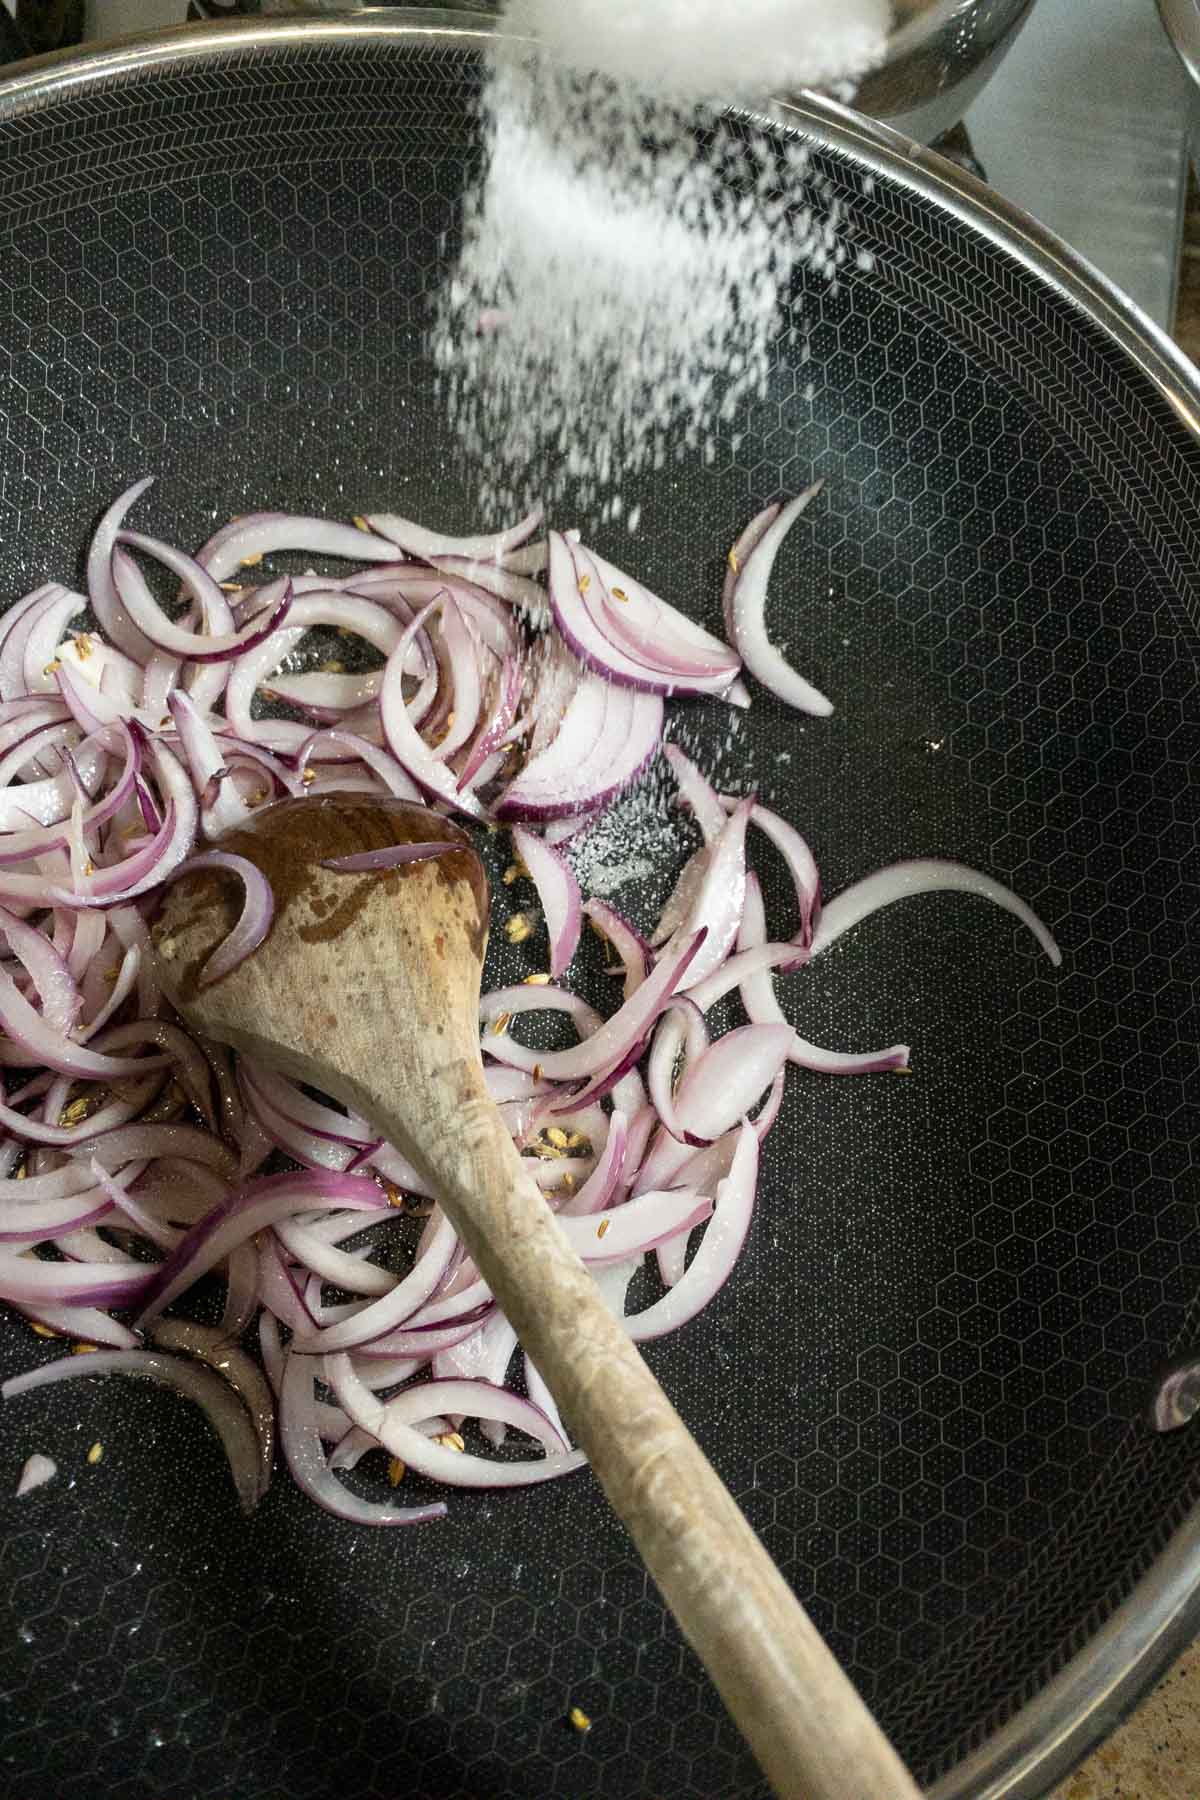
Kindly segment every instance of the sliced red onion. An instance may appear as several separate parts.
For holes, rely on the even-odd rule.
[[[420,791],[396,759],[358,734],[335,728],[314,733],[299,749],[296,760],[303,768],[328,747],[344,749],[364,763],[384,784],[394,797],[420,802]]]
[[[622,1177],[629,1135],[627,1116],[619,1109],[614,1109],[608,1134],[603,1150],[586,1182],[559,1208],[560,1216],[586,1216],[604,1211],[613,1199]]]
[[[747,1113],[774,1081],[786,1061],[795,1035],[787,1022],[780,1024],[751,1024],[724,1034],[690,1065],[675,1098],[675,1119],[684,1141],[696,1147],[711,1141],[729,1127],[725,1122],[711,1129],[710,1118],[727,1119],[731,1095],[749,1096],[734,1117]]]
[[[903,1069],[909,1067],[910,1051],[908,1045],[895,1045],[881,1051],[851,1054],[828,1051],[810,1043],[794,1033],[788,1059],[806,1069],[825,1074],[862,1074]],[[749,1019],[756,1024],[788,1024],[787,1019],[778,1001],[769,969],[760,969],[747,974],[739,984],[743,1005]],[[739,950],[753,949],[764,944],[766,935],[765,915],[760,886],[756,875],[748,876],[746,900],[738,943]]]
[[[776,518],[762,532],[748,554],[737,577],[730,605],[731,636],[748,670],[775,695],[798,710],[818,716],[828,716],[834,711],[830,701],[790,666],[768,637],[765,619],[768,585],[778,551],[793,522],[802,514],[823,485],[819,481],[781,509]]]
[[[517,1343],[516,1332],[506,1317],[494,1308],[478,1329],[455,1345],[439,1351],[432,1360],[435,1378],[448,1380],[465,1379],[501,1387]],[[568,1446],[561,1444],[551,1448],[563,1449]]]
[[[283,625],[293,603],[292,584],[286,576],[271,586],[269,602],[248,624],[235,631],[226,598],[196,562],[165,545],[133,533],[121,532],[112,560],[113,579],[121,602],[141,633],[161,651],[197,664],[227,662],[259,645]],[[186,581],[201,602],[210,629],[199,634],[179,626],[163,613],[135,563],[121,545],[130,545],[152,556]]]
[[[168,803],[162,824],[149,844],[117,864],[99,870],[89,880],[86,894],[56,887],[43,888],[43,903],[76,907],[109,907],[128,902],[164,881],[187,856],[194,843],[200,816],[190,779],[172,753],[155,740],[150,746],[161,784],[167,789]],[[24,898],[30,891],[31,884],[27,879],[0,872],[0,891]]]
[[[572,839],[595,821],[595,811],[589,811],[549,821],[545,825],[543,833],[546,842],[555,847]]]
[[[757,1184],[759,1145],[752,1125],[742,1125],[728,1176],[717,1187],[716,1208],[690,1264],[666,1295],[642,1312],[625,1319],[626,1329],[635,1342],[647,1342],[687,1323],[712,1300],[731,1274],[749,1230]]]
[[[225,697],[225,711],[229,726],[239,739],[291,750],[312,735],[307,727],[287,721],[254,719],[251,707],[257,689],[269,685],[269,678],[299,643],[305,631],[316,625],[329,625],[362,637],[383,655],[390,656],[402,632],[397,620],[384,607],[343,592],[326,589],[294,599],[285,628],[239,656],[231,666]]]
[[[728,648],[709,638],[710,651],[681,641],[677,627],[688,622],[638,587],[635,622],[625,630],[616,616],[619,606],[606,587],[602,566],[618,578],[620,573],[555,532],[550,532],[549,600],[555,623],[564,642],[589,672],[608,681],[650,694],[720,693],[738,673],[738,659]],[[674,613],[663,642],[655,642],[654,607]],[[635,583],[627,591],[616,579],[617,591],[632,596]]]
[[[386,1270],[333,1246],[295,1221],[280,1221],[274,1227],[276,1235],[290,1256],[323,1281],[336,1285],[349,1293],[375,1297],[392,1292],[397,1280]]]
[[[230,973],[260,946],[269,933],[274,913],[274,899],[269,880],[249,859],[229,852],[212,850],[188,857],[169,877],[169,884],[192,875],[211,871],[234,876],[243,883],[245,894],[243,909],[230,933],[206,960],[197,980],[200,988],[212,985]]]
[[[16,1490],[16,1497],[21,1497],[43,1486],[57,1475],[57,1464],[50,1458],[40,1453],[34,1453],[26,1460],[21,1472]]]
[[[131,1350],[127,1351],[98,1351],[85,1358],[65,1358],[9,1379],[0,1388],[0,1395],[6,1400],[47,1385],[76,1378],[121,1374],[149,1379],[173,1389],[197,1403],[217,1433],[225,1450],[243,1512],[251,1513],[261,1496],[259,1446],[249,1413],[235,1393],[217,1374],[199,1364],[158,1351]]]
[[[39,1299],[35,1302],[12,1303],[16,1311],[29,1321],[40,1325],[65,1339],[120,1349],[139,1347],[139,1340],[136,1334],[104,1312],[87,1306],[57,1306]]]
[[[295,551],[359,562],[389,562],[395,559],[395,545],[358,528],[325,519],[271,512],[262,512],[242,516],[219,529],[197,553],[196,560],[217,583],[235,575],[243,565],[256,565],[264,557],[280,551]]]
[[[627,1001],[642,983],[653,967],[653,959],[649,945],[636,928],[614,907],[602,900],[592,899],[583,904],[582,911],[591,921],[595,928],[615,950],[621,961],[624,973],[624,996]]]
[[[59,583],[46,583],[16,601],[6,610],[0,623],[0,698],[9,705],[29,698],[23,692],[23,671],[24,651],[33,619],[46,598],[59,591]]]
[[[424,608],[404,630],[388,660],[380,696],[380,715],[388,747],[414,781],[430,795],[473,817],[481,817],[482,807],[472,794],[458,791],[453,772],[429,748],[419,734],[408,712],[402,686],[404,659],[408,646],[441,603],[435,599]]]
[[[342,1520],[359,1525],[399,1526],[422,1523],[445,1516],[446,1508],[442,1502],[407,1508],[362,1500],[348,1489],[330,1472],[321,1443],[320,1404],[316,1399],[314,1378],[319,1365],[289,1352],[284,1363],[280,1386],[279,1419],[280,1444],[294,1481],[322,1508]]]
[[[571,962],[577,947],[582,923],[581,896],[578,882],[573,872],[562,856],[529,830],[515,825],[512,829],[512,840],[517,856],[524,864],[535,886],[546,918],[551,947],[550,974],[557,979]]]
[[[595,618],[602,607],[602,627],[605,636],[637,661],[684,679],[686,683],[711,677],[726,684],[739,672],[739,657],[729,646],[594,552],[575,545],[572,550],[578,567],[587,567],[599,578],[600,595],[595,597],[589,587],[587,595]],[[677,680],[674,692],[690,691]]]
[[[865,918],[900,899],[925,892],[954,892],[970,894],[987,900],[1016,917],[1030,931],[1055,967],[1061,966],[1062,953],[1047,926],[1011,889],[989,875],[954,862],[934,859],[917,859],[893,864],[859,880],[826,905],[813,937],[812,956],[829,949],[842,935]]]
[[[167,1351],[182,1352],[195,1357],[223,1377],[246,1409],[253,1426],[258,1446],[258,1497],[265,1495],[272,1477],[275,1427],[275,1410],[270,1387],[262,1372],[249,1356],[231,1341],[226,1330],[179,1319],[158,1320],[150,1334],[156,1346]]]
[[[792,1033],[787,1026],[748,1026],[739,1032],[759,1034],[749,1041],[736,1031],[720,1038],[686,1074],[675,1097],[675,1116],[685,1141],[681,1142],[660,1128],[633,1186],[635,1193],[663,1187],[677,1178],[678,1171],[688,1159],[687,1145],[711,1143],[744,1119],[777,1075],[786,1059]]]
[[[774,502],[754,517],[738,536],[727,557],[723,588],[722,602],[726,633],[732,639],[734,634],[733,600],[740,574],[752,551],[761,540],[767,529],[775,522],[781,510],[781,503]]]
[[[686,861],[664,906],[649,940],[651,946],[657,948],[668,942],[690,915],[708,871],[712,848],[706,844],[700,846]]]
[[[537,1461],[497,1462],[447,1448],[426,1438],[407,1421],[426,1412],[442,1410],[446,1388],[477,1406],[496,1409],[487,1416],[522,1419],[521,1430],[536,1430],[543,1444],[558,1441],[557,1434],[532,1404],[489,1384],[447,1383],[436,1382],[405,1390],[387,1403],[380,1402],[355,1373],[349,1356],[342,1354],[325,1357],[324,1374],[340,1404],[357,1426],[373,1434],[389,1453],[400,1458],[408,1468],[447,1485],[476,1488],[519,1487],[559,1477],[586,1465],[582,1452],[550,1452]]]
[[[375,1344],[405,1324],[438,1288],[458,1247],[457,1235],[450,1221],[439,1213],[436,1226],[424,1251],[407,1275],[393,1286],[390,1292],[347,1319],[315,1334],[297,1336],[293,1343],[294,1352],[304,1355],[323,1355]]]
[[[12,977],[0,966],[0,1028],[27,1054],[30,1062],[80,1078],[112,1081],[127,1076],[139,1076],[163,1065],[164,1057],[125,1058],[102,1055],[94,1049],[73,1043],[47,1021],[20,992]]]
[[[542,623],[548,613],[546,592],[535,582],[510,566],[439,554],[428,558],[433,567],[445,574],[470,582],[511,605],[518,607],[532,623]],[[540,552],[544,566],[545,549],[543,545]]]
[[[427,861],[460,848],[458,844],[444,840],[397,844],[383,849],[323,860],[319,866],[336,872],[348,874],[382,872],[415,863]]]
[[[548,544],[544,539],[537,542],[506,550],[498,560],[501,567],[528,576],[534,576],[544,571],[548,563]]]
[[[570,1081],[594,1076],[618,1064],[641,1040],[677,988],[703,943],[702,931],[685,944],[667,954],[629,1001],[578,1045],[556,1052],[534,1052],[508,1038],[491,1038],[485,1042],[489,1054],[523,1067],[536,1068],[553,1081]],[[547,989],[532,989],[533,996],[546,996]],[[496,1003],[496,994],[488,997],[487,1005]],[[535,998],[531,1007],[546,1003]]]
[[[619,688],[585,673],[549,747],[531,758],[519,776],[502,792],[493,809],[498,818],[550,820],[597,808],[617,795],[637,775],[657,750],[662,734],[663,708],[660,696]]]
[[[772,810],[756,803],[751,811],[751,822],[768,837],[784,858],[796,893],[800,924],[794,940],[802,950],[808,951],[821,913],[822,899],[819,872],[811,850],[806,841],[794,827]],[[797,968],[803,959],[797,959]]]
[[[521,660],[516,654],[507,654],[496,677],[492,712],[481,728],[459,774],[458,785],[460,789],[474,785],[474,780],[493,754],[510,741],[510,733],[522,692],[524,674]]]
[[[644,1253],[681,1231],[688,1231],[708,1218],[712,1208],[710,1199],[680,1190],[645,1191],[616,1207],[581,1218],[559,1213],[559,1223],[565,1236],[584,1262],[617,1262]]]
[[[237,1245],[298,1211],[332,1205],[370,1212],[387,1205],[386,1198],[372,1180],[334,1174],[306,1175],[289,1174],[263,1178],[232,1193],[191,1231],[175,1253],[155,1271],[136,1324],[142,1327],[165,1311],[173,1300],[230,1252]]]
[[[0,1247],[27,1249],[46,1241],[72,1234],[98,1223],[113,1212],[113,1203],[103,1192],[93,1189],[83,1194],[31,1204],[0,1213]]]
[[[27,694],[56,692],[54,664],[58,644],[72,621],[86,609],[88,603],[84,597],[68,589],[55,586],[46,598],[29,612],[23,652],[22,686]]]
[[[154,477],[147,477],[129,487],[103,515],[90,546],[87,564],[87,582],[90,601],[102,631],[111,644],[138,665],[144,667],[153,655],[156,648],[136,627],[118,596],[113,579],[111,565],[112,553],[126,516],[135,503],[152,483]]]
[[[692,812],[703,835],[706,845],[712,845],[725,829],[726,817],[720,798],[692,760],[672,743],[663,746],[663,758],[668,762],[679,786],[680,797]]]
[[[545,515],[540,504],[511,527],[496,533],[456,537],[438,533],[393,514],[381,513],[366,515],[366,522],[372,531],[402,548],[408,555],[425,560],[438,556],[453,556],[481,561],[496,560],[524,543],[534,534]]]
[[[678,927],[663,952],[665,958],[699,931],[705,932],[704,944],[688,969],[683,988],[691,988],[711,975],[725,960],[735,942],[741,920],[746,884],[745,840],[747,824],[755,802],[747,798],[729,817],[720,836],[713,843],[686,920]]]
[[[5,909],[0,908],[0,929],[9,947],[30,976],[41,1002],[43,1023],[51,1031],[65,1036],[74,1026],[82,1004],[82,997],[68,965],[41,931],[30,926]]]

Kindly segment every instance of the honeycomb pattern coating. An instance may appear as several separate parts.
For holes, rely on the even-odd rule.
[[[811,360],[780,348],[770,393],[709,469],[670,469],[646,485],[637,543],[614,531],[600,546],[714,624],[721,554],[749,510],[824,473],[827,490],[778,563],[781,633],[838,706],[829,723],[800,722],[759,695],[746,728],[702,708],[685,727],[720,775],[756,786],[810,833],[830,892],[893,856],[926,851],[981,864],[1015,884],[1057,931],[1066,959],[1056,973],[1011,919],[960,899],[913,901],[868,924],[788,990],[806,1035],[844,1047],[910,1040],[911,1078],[792,1083],[740,1275],[693,1328],[652,1348],[654,1365],[816,1619],[925,1780],[948,1768],[1063,1662],[1128,1589],[1200,1485],[1187,1444],[1148,1439],[1135,1423],[1152,1368],[1194,1333],[1200,1246],[1194,1202],[1196,902],[1195,448],[1144,379],[1096,330],[948,213],[830,153],[823,171],[847,195],[878,272],[804,296]],[[11,1403],[0,1412],[0,1486],[35,1447],[60,1460],[59,1481],[8,1510],[0,1546],[0,1791],[117,1800],[340,1800],[766,1794],[588,1476],[552,1491],[453,1499],[447,1523],[412,1533],[361,1535],[316,1513],[281,1479],[254,1521],[242,1523],[204,1424],[171,1396],[111,1381]],[[439,412],[420,343],[443,230],[454,229],[472,75],[454,54],[276,51],[103,89],[0,124],[0,592],[74,570],[95,512],[128,479],[159,470],[146,527],[196,541],[228,514],[266,503],[343,513],[385,504],[449,526],[471,515],[470,473]],[[16,1327],[0,1336],[4,1374],[46,1352]],[[781,871],[764,860],[769,907],[784,919]]]

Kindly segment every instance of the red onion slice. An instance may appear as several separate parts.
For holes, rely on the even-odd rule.
[[[830,701],[790,666],[768,638],[765,620],[768,585],[778,550],[792,524],[802,514],[823,485],[819,481],[787,505],[759,536],[738,574],[731,602],[731,636],[747,669],[776,696],[800,711],[818,716],[829,716],[834,709]]]
[[[202,1325],[188,1320],[171,1319],[158,1321],[150,1333],[156,1346],[170,1352],[182,1352],[196,1357],[224,1379],[245,1407],[255,1431],[259,1454],[258,1498],[266,1494],[272,1477],[275,1428],[275,1410],[270,1386],[258,1365],[233,1342],[226,1328]]]
[[[436,554],[428,559],[433,567],[445,574],[458,577],[482,588],[490,594],[519,609],[530,623],[542,624],[548,615],[546,592],[536,583],[523,574],[495,562],[482,562],[455,556]],[[541,546],[541,560],[544,567],[546,548]]]
[[[712,845],[725,829],[726,815],[719,797],[692,760],[683,753],[677,745],[668,743],[663,748],[663,755],[675,775],[681,799],[691,810],[702,833],[706,845]]]
[[[226,628],[197,634],[174,623],[162,611],[132,558],[120,546],[128,544],[145,551],[180,575],[190,568],[196,586],[208,579],[196,564],[166,546],[133,533],[122,532],[113,555],[113,578],[122,603],[142,634],[159,650],[199,665],[229,661],[264,642],[283,624],[293,604],[292,583],[285,576],[272,586],[270,604],[239,631],[233,631],[230,609],[219,589],[214,590],[221,603],[219,611],[211,600],[205,605],[206,614],[229,620]]]
[[[645,1191],[613,1208],[581,1218],[559,1215],[559,1225],[583,1262],[619,1262],[648,1251],[681,1231],[686,1233],[709,1217],[713,1205],[708,1198],[681,1190]]]
[[[679,1328],[709,1304],[730,1276],[748,1234],[757,1185],[759,1146],[753,1127],[744,1123],[739,1132],[729,1173],[717,1188],[715,1209],[692,1260],[666,1295],[642,1312],[625,1319],[626,1329],[635,1342],[646,1342]]]
[[[363,762],[371,772],[379,778],[394,797],[420,802],[420,791],[396,759],[358,734],[336,728],[315,732],[299,747],[296,760],[301,768],[309,764],[327,747],[342,749]]]
[[[512,1061],[518,1066],[534,1068],[553,1081],[570,1081],[591,1077],[618,1064],[640,1042],[674,992],[701,947],[704,932],[699,932],[683,945],[667,953],[632,998],[577,1046],[554,1052],[534,1052],[508,1038],[492,1037],[484,1042],[488,1052],[499,1060]],[[546,989],[530,989],[534,998],[527,1003],[530,1010],[545,1003]],[[496,1003],[497,995],[488,996],[488,1005]]]
[[[516,854],[524,864],[536,888],[546,920],[551,946],[550,975],[557,980],[571,962],[578,944],[582,923],[582,911],[579,885],[573,871],[562,856],[529,830],[514,825],[511,836]]]
[[[479,732],[458,777],[459,789],[473,785],[473,779],[493,754],[510,741],[509,735],[521,697],[523,682],[523,666],[519,657],[511,653],[504,657],[496,682],[492,711]]]
[[[624,973],[624,998],[629,999],[653,968],[653,959],[649,945],[633,925],[615,908],[605,901],[593,899],[584,903],[582,910],[602,937],[611,945],[621,959]]]
[[[439,1287],[458,1248],[457,1234],[449,1220],[439,1212],[435,1229],[413,1267],[388,1293],[345,1320],[313,1334],[296,1336],[292,1348],[299,1355],[318,1356],[372,1345],[382,1348],[379,1342],[403,1327]]]
[[[234,876],[243,883],[245,894],[243,909],[233,929],[208,958],[199,973],[198,986],[202,988],[212,985],[230,973],[260,946],[269,933],[274,913],[274,898],[269,881],[249,859],[227,852],[209,850],[188,858],[170,875],[169,884],[186,877],[211,871]],[[165,946],[160,946],[159,954],[165,953]]]
[[[126,516],[136,502],[152,483],[154,477],[147,477],[129,487],[104,514],[92,539],[87,562],[87,586],[92,607],[103,633],[110,643],[139,666],[144,667],[155,653],[155,647],[135,626],[119,597],[113,579],[111,564],[112,553]]]
[[[755,802],[748,798],[733,811],[720,835],[711,846],[696,893],[685,922],[679,926],[662,953],[665,958],[684,941],[689,941],[697,931],[705,931],[704,945],[688,969],[684,987],[690,989],[710,976],[725,960],[735,942],[741,920],[746,884],[745,830]]]
[[[374,532],[402,548],[408,554],[426,561],[437,556],[453,556],[482,561],[496,561],[507,552],[524,544],[536,531],[544,516],[543,508],[539,505],[512,526],[499,532],[456,537],[439,533],[393,514],[381,513],[366,515],[366,522]]]
[[[519,1462],[495,1462],[433,1443],[406,1421],[416,1407],[436,1411],[443,1403],[440,1395],[434,1403],[419,1389],[408,1389],[386,1404],[376,1398],[355,1373],[349,1356],[339,1355],[325,1357],[324,1374],[340,1404],[357,1426],[371,1433],[391,1453],[416,1472],[449,1485],[474,1488],[520,1487],[559,1477],[586,1465],[582,1452],[549,1453],[541,1459]],[[513,1408],[509,1403],[519,1396],[502,1397],[505,1390],[494,1389],[489,1403],[506,1420],[511,1412],[525,1421],[521,1428],[527,1430],[536,1423],[543,1442],[557,1440],[557,1433],[527,1400],[522,1407]],[[436,1382],[425,1385],[436,1391],[469,1389],[470,1384]],[[484,1404],[486,1397],[480,1393],[474,1404]]]
[[[824,952],[852,927],[879,910],[903,898],[927,892],[953,892],[969,894],[987,900],[1014,916],[1031,932],[1055,968],[1061,965],[1063,955],[1048,927],[1015,892],[991,876],[956,862],[933,859],[917,859],[890,865],[853,884],[825,906],[813,938],[812,956]]]
[[[337,1480],[328,1467],[322,1446],[320,1423],[322,1415],[315,1391],[315,1377],[321,1365],[289,1351],[283,1362],[279,1395],[279,1441],[291,1475],[304,1492],[326,1511],[347,1522],[361,1525],[398,1526],[422,1523],[445,1516],[446,1506],[441,1502],[406,1508],[362,1500]]]
[[[651,694],[688,693],[720,693],[736,677],[739,664],[732,652],[712,639],[713,653],[706,656],[694,650],[688,658],[678,639],[671,641],[671,653],[656,653],[651,625],[646,623],[647,606],[639,610],[639,627],[628,642],[613,635],[613,615],[620,602],[604,598],[607,592],[598,562],[559,533],[550,532],[549,599],[555,623],[564,642],[585,668],[607,681]],[[617,578],[618,591],[626,592]],[[683,617],[675,614],[673,624]]]
[[[98,1351],[84,1358],[68,1357],[7,1380],[0,1389],[0,1395],[6,1400],[57,1382],[79,1378],[120,1374],[148,1379],[171,1388],[198,1404],[222,1442],[243,1512],[252,1512],[261,1495],[259,1446],[248,1411],[230,1387],[212,1370],[158,1350]]]
[[[482,817],[482,806],[472,794],[458,790],[453,772],[429,748],[419,734],[408,712],[402,686],[405,656],[409,645],[442,603],[436,598],[424,608],[403,631],[389,657],[380,694],[380,716],[388,748],[416,783],[430,795],[473,817]]]
[[[460,848],[457,844],[443,840],[399,844],[376,850],[323,860],[319,866],[336,872],[351,874],[360,873],[385,872],[415,863],[427,861]]]
[[[611,800],[638,775],[660,745],[664,707],[660,696],[617,687],[585,674],[549,748],[530,759],[523,771],[498,799],[493,810],[498,818],[550,820],[597,808]],[[594,699],[594,711],[587,713],[586,695]],[[598,716],[598,732],[591,735]]]
[[[370,1212],[388,1205],[385,1196],[372,1180],[335,1174],[290,1174],[261,1178],[232,1193],[197,1224],[176,1251],[154,1273],[136,1324],[141,1328],[161,1314],[183,1292],[239,1244],[294,1213],[330,1205]]]
[[[782,505],[776,501],[756,515],[737,537],[727,557],[722,596],[723,613],[727,635],[733,639],[734,631],[733,600],[740,573],[750,554],[779,515]]]
[[[689,681],[700,679],[732,680],[740,667],[739,657],[729,646],[600,556],[596,551],[577,546],[573,550],[578,566],[587,566],[599,579],[600,595],[594,599],[590,587],[587,595],[594,618],[601,606],[604,635],[636,660]],[[674,692],[689,691],[677,683]]]
[[[892,1071],[909,1067],[910,1053],[908,1045],[895,1045],[881,1051],[851,1054],[828,1051],[806,1041],[795,1033],[789,1052],[789,1060],[801,1067],[824,1074],[861,1074]],[[749,1020],[757,1024],[789,1024],[778,1001],[769,969],[763,968],[747,973],[739,984],[743,1004]],[[766,928],[761,889],[757,876],[748,876],[746,900],[738,943],[739,950],[753,949],[765,944]]]
[[[360,562],[394,562],[395,545],[359,528],[319,518],[262,511],[235,519],[218,530],[197,553],[196,560],[216,582],[223,581],[236,574],[243,565],[259,563],[264,557],[280,551],[296,551]]]
[[[95,1308],[82,1306],[57,1306],[40,1300],[36,1302],[13,1303],[14,1309],[30,1322],[39,1324],[54,1333],[74,1342],[85,1342],[118,1349],[139,1348],[139,1340],[135,1333],[106,1313]]]
[[[0,907],[0,930],[8,946],[31,978],[41,1003],[43,1024],[52,1032],[65,1036],[73,1028],[82,1005],[82,997],[68,965],[44,934],[5,909]]]

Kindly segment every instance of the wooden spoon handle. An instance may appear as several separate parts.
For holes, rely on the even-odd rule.
[[[413,1086],[420,1087],[420,1071],[404,1071],[407,1130],[382,1095],[366,1110],[389,1141],[406,1141],[425,1167],[477,1265],[543,1376],[647,1567],[779,1796],[787,1800],[915,1800],[919,1790],[620,1324],[610,1312],[526,1169],[484,1088],[479,1070],[466,1063],[437,1073],[437,1140],[419,1142],[412,1132]],[[458,1089],[445,1107],[447,1079]]]

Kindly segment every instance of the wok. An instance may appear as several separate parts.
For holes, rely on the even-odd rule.
[[[912,1078],[792,1082],[741,1272],[700,1321],[650,1350],[655,1368],[902,1752],[939,1800],[1036,1794],[1138,1695],[1197,1621],[1199,1456],[1189,1431],[1156,1437],[1141,1422],[1156,1367],[1200,1335],[1195,1174],[1197,601],[1200,388],[1191,369],[1096,273],[956,170],[832,106],[792,112],[876,268],[803,293],[813,359],[779,344],[770,393],[710,466],[671,466],[643,483],[637,543],[613,528],[602,548],[715,624],[723,550],[754,509],[822,473],[827,489],[779,569],[804,667],[839,703],[832,721],[802,721],[757,695],[737,769],[722,766],[717,708],[701,727],[718,772],[757,783],[813,840],[829,893],[883,861],[919,852],[964,858],[1014,884],[1052,926],[1066,954],[1056,974],[1009,918],[951,896],[905,903],[811,969],[797,995],[807,1036],[846,1045],[911,1041]],[[424,346],[429,304],[472,157],[479,31],[459,16],[391,15],[202,28],[21,69],[0,87],[0,592],[73,571],[99,508],[135,475],[158,470],[151,530],[200,542],[217,519],[264,504],[339,514],[385,506],[454,530],[476,517],[470,473],[439,407]],[[281,1478],[252,1522],[240,1519],[204,1423],[166,1394],[108,1382],[0,1408],[2,1483],[35,1448],[60,1460],[59,1481],[4,1510],[0,1746],[4,1792],[116,1800],[367,1800],[367,1796],[759,1796],[763,1787],[591,1481],[456,1502],[440,1527],[368,1537],[318,1514]],[[9,1321],[0,1345],[5,1375],[49,1352]],[[594,1720],[586,1736],[565,1723],[572,1704]]]

